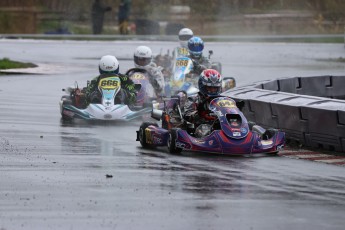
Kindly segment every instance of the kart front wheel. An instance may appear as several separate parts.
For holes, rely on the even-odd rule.
[[[143,148],[147,148],[152,147],[152,145],[147,143],[147,139],[145,131],[146,128],[151,125],[158,127],[158,124],[153,122],[143,122],[140,127],[139,130],[139,140]]]
[[[267,129],[265,132],[264,132],[262,136],[263,140],[267,140],[273,137],[278,131],[279,130],[272,128]]]
[[[174,128],[170,130],[167,144],[168,145],[168,149],[170,153],[174,153],[177,154],[181,153],[183,149],[176,146],[177,134],[177,133],[179,129],[176,129]]]

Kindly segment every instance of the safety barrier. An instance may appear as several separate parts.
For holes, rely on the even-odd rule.
[[[245,101],[245,105],[242,110],[247,119],[267,128],[271,127],[283,130],[286,134],[287,139],[297,140],[306,146],[312,147],[323,148],[329,150],[345,152],[345,101],[340,99],[345,99],[345,76],[317,76],[313,77],[303,77],[285,78],[255,83],[250,85],[234,88],[222,94],[236,99]]]

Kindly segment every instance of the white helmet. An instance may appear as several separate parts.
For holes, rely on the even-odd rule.
[[[146,66],[150,64],[152,59],[152,52],[150,48],[146,46],[138,46],[135,51],[134,54],[134,58],[135,66],[140,68]]]
[[[100,74],[109,73],[115,73],[115,74],[119,73],[119,63],[115,56],[110,55],[106,55],[102,57],[101,58],[99,62],[99,70]]]
[[[181,46],[187,48],[188,40],[194,36],[192,35],[194,35],[192,30],[188,28],[182,28],[179,32],[179,39]]]

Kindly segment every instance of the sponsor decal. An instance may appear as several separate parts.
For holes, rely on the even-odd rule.
[[[241,136],[241,133],[239,132],[233,132],[233,136],[236,137]]]
[[[236,106],[235,102],[228,100],[219,100],[217,103],[218,106],[224,108],[232,108],[236,107]]]
[[[215,141],[211,140],[207,143],[210,145],[213,145],[213,142]]]
[[[162,144],[162,139],[155,136],[153,138],[153,142],[156,144]]]
[[[199,144],[203,144],[206,142],[204,141],[203,141],[196,139],[191,140],[195,143]]]
[[[112,115],[110,114],[105,114],[104,117],[106,119],[111,119],[112,117]]]
[[[220,111],[214,111],[215,114],[219,117],[220,117],[224,116],[222,112]]]
[[[145,79],[145,76],[143,74],[139,73],[134,73],[131,77],[132,80],[136,80]]]
[[[271,140],[263,140],[261,141],[262,145],[269,145],[273,144],[273,141]]]
[[[148,128],[145,129],[146,142],[149,144],[153,144],[153,139],[151,135],[150,129]]]
[[[182,148],[182,150],[185,146],[185,144],[180,142],[176,141],[176,147],[178,148]]]
[[[241,128],[240,132],[241,130],[241,133],[247,133],[247,129],[245,128]]]

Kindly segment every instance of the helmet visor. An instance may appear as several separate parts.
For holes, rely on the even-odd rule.
[[[146,65],[150,64],[151,60],[151,58],[140,57],[134,56],[134,61],[137,65],[142,66],[148,66]]]
[[[207,91],[207,92],[212,93],[218,92],[219,87],[217,86],[207,86],[205,87]]]
[[[201,53],[203,51],[204,47],[202,44],[197,44],[199,43],[195,44],[191,45],[193,46],[189,46],[189,49],[194,52],[200,52]]]
[[[194,36],[190,35],[179,35],[179,40],[183,41],[187,41]]]
[[[220,92],[220,87],[218,86],[205,86],[205,89],[208,95],[217,95],[222,92]]]

